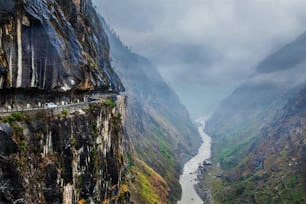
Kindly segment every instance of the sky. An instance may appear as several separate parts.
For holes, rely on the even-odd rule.
[[[177,92],[182,102],[187,108],[194,119],[198,117],[211,115],[221,100],[229,94],[250,75],[254,72],[257,64],[267,56],[293,40],[306,30],[306,0],[300,0],[93,0],[99,11],[109,24],[119,35],[122,41],[133,51],[148,58],[158,67],[159,71],[168,84]]]

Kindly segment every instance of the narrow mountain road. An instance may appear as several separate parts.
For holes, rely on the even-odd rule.
[[[56,105],[52,107],[42,106],[43,107],[26,108],[5,109],[0,109],[0,115],[7,114],[15,112],[26,112],[30,111],[47,110],[53,110],[66,108],[82,106],[87,105],[93,103],[98,103],[106,100],[111,97],[117,96],[119,94],[104,94],[100,95],[94,95],[94,98],[97,100],[89,101],[89,100],[81,102],[73,103],[68,103],[64,105]],[[88,97],[89,98],[93,96]]]

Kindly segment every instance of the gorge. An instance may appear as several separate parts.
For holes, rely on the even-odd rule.
[[[123,1],[76,0],[0,0],[0,204],[44,203],[84,204],[134,204],[247,203],[275,204],[282,203],[306,203],[306,179],[305,175],[306,159],[306,32],[301,33],[295,40],[289,41],[304,25],[306,4],[301,1],[279,2],[270,0],[249,2],[231,1],[197,1],[181,0],[174,3],[170,1],[133,0]],[[211,114],[207,119],[201,118],[193,123],[188,111],[195,118],[204,114]]]
[[[1,135],[0,184],[0,201],[6,203],[170,203],[177,202],[182,192],[178,180],[182,166],[191,153],[196,152],[199,145],[200,137],[190,119],[187,111],[171,88],[165,83],[152,63],[143,57],[131,52],[110,29],[101,15],[97,14],[90,0],[75,1],[71,0],[60,1],[54,0],[10,0],[0,2],[0,66],[1,120],[0,131]],[[119,94],[125,90],[126,94]]]

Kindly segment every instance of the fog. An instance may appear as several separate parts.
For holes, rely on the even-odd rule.
[[[254,0],[250,1],[242,0],[154,0],[92,0],[110,25],[120,36],[123,42],[133,51],[150,59],[158,68],[164,78],[178,94],[183,102],[189,110],[193,118],[204,115],[209,116],[216,107],[220,100],[228,95],[250,75],[254,74],[257,64],[269,54],[274,52],[285,44],[294,40],[306,27],[306,0]]]

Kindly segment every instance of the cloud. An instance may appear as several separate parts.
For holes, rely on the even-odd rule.
[[[170,44],[178,42],[187,41],[191,43],[198,43],[209,42],[220,48],[227,49],[232,49],[234,42],[236,47],[259,47],[258,42],[277,38],[292,37],[292,31],[296,36],[296,31],[300,32],[306,15],[306,2],[303,0],[242,0],[169,0],[108,0],[95,0],[94,2],[102,12],[106,19],[118,32],[127,43],[137,51],[142,51],[146,49],[147,45],[145,41],[153,42],[157,39],[165,39],[164,44]],[[149,33],[153,33],[152,37],[147,37]],[[153,48],[158,49],[161,43]]]
[[[306,29],[306,0],[190,0],[92,0],[109,23],[116,31],[130,48],[140,54],[150,58],[153,62],[157,64],[163,77],[170,83],[172,87],[180,93],[181,98],[185,104],[196,108],[201,106],[201,100],[207,95],[205,100],[209,100],[209,94],[204,90],[215,89],[218,99],[227,94],[225,90],[230,91],[255,70],[256,65],[269,54],[275,51],[285,44],[293,40]],[[192,97],[184,93],[183,86],[187,89],[193,89],[195,93],[200,93]],[[199,100],[198,105],[194,106],[195,102],[190,100]],[[209,104],[219,103],[215,99]],[[210,111],[211,107],[207,106],[207,111]]]

